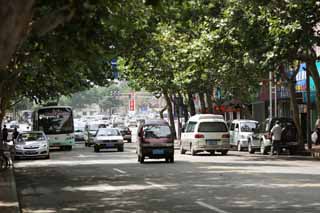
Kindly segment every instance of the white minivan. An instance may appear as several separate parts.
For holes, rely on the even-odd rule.
[[[237,147],[238,152],[239,151],[243,151],[243,150],[248,148],[248,139],[253,133],[254,129],[256,129],[258,124],[258,121],[252,120],[236,119],[238,120],[233,120],[230,126],[229,132],[230,136],[230,146],[233,147]]]
[[[229,135],[227,125],[222,115],[208,114],[198,114],[193,116],[189,119],[183,132],[181,138],[180,153],[184,154],[188,151],[190,151],[192,156],[199,152],[206,151],[213,155],[216,151],[221,153],[222,155],[226,155],[230,147],[229,142]]]

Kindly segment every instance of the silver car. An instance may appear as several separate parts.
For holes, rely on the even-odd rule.
[[[50,158],[49,145],[48,139],[44,133],[45,132],[39,131],[31,131],[29,132],[23,132],[19,134],[15,142],[15,158],[25,157],[43,157],[47,159],[49,159]]]
[[[123,137],[118,129],[114,128],[100,128],[97,132],[97,133],[94,139],[94,151],[99,153],[100,149],[105,149],[114,148],[118,150],[119,152],[123,152],[124,150],[124,144]]]

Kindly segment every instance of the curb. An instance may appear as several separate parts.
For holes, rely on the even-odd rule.
[[[21,209],[20,204],[17,193],[15,177],[13,163],[12,166],[0,174],[0,212],[13,213],[22,213]],[[11,161],[11,157],[9,153],[10,159]]]

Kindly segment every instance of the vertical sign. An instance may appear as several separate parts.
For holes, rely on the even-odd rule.
[[[131,94],[129,105],[129,111],[135,111],[135,95],[133,91]]]

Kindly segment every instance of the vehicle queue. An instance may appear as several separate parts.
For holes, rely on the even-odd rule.
[[[16,138],[15,142],[16,158],[33,157],[39,157],[50,158],[50,148],[54,148],[57,143],[50,143],[50,136],[46,132],[51,128],[51,132],[57,134],[63,130],[61,127],[66,125],[69,131],[72,129],[73,133],[64,131],[67,139],[73,138],[76,141],[83,141],[86,147],[94,146],[93,151],[98,152],[102,149],[116,149],[120,152],[124,152],[124,142],[132,143],[132,129],[137,130],[136,147],[137,159],[142,164],[146,159],[159,158],[163,158],[168,162],[174,162],[174,138],[169,124],[165,120],[145,118],[138,121],[131,119],[126,123],[122,122],[113,123],[116,120],[124,121],[124,118],[112,119],[103,116],[103,119],[94,117],[81,119],[75,119],[71,123],[72,113],[65,107],[53,109],[43,108],[39,118],[34,120],[37,125],[33,124],[33,131],[23,131]],[[207,152],[212,155],[219,153],[226,156],[230,150],[247,151],[252,154],[258,151],[262,154],[273,154],[272,146],[278,146],[277,155],[286,150],[291,154],[296,154],[298,147],[297,130],[291,118],[273,118],[260,123],[254,120],[237,119],[227,123],[222,115],[210,114],[198,114],[191,117],[181,130],[182,132],[180,142],[180,154],[186,154],[188,151],[191,155],[195,155],[201,152]],[[281,128],[280,140],[277,144],[273,144],[273,128],[277,123]],[[71,150],[74,143],[63,142],[67,145],[59,147],[64,150]],[[50,127],[50,121],[55,124],[59,121],[61,126]],[[42,125],[48,125],[41,127],[39,123],[44,121],[40,119],[46,119],[47,123]],[[74,124],[73,128],[67,126]],[[64,149],[66,147],[70,149]]]

